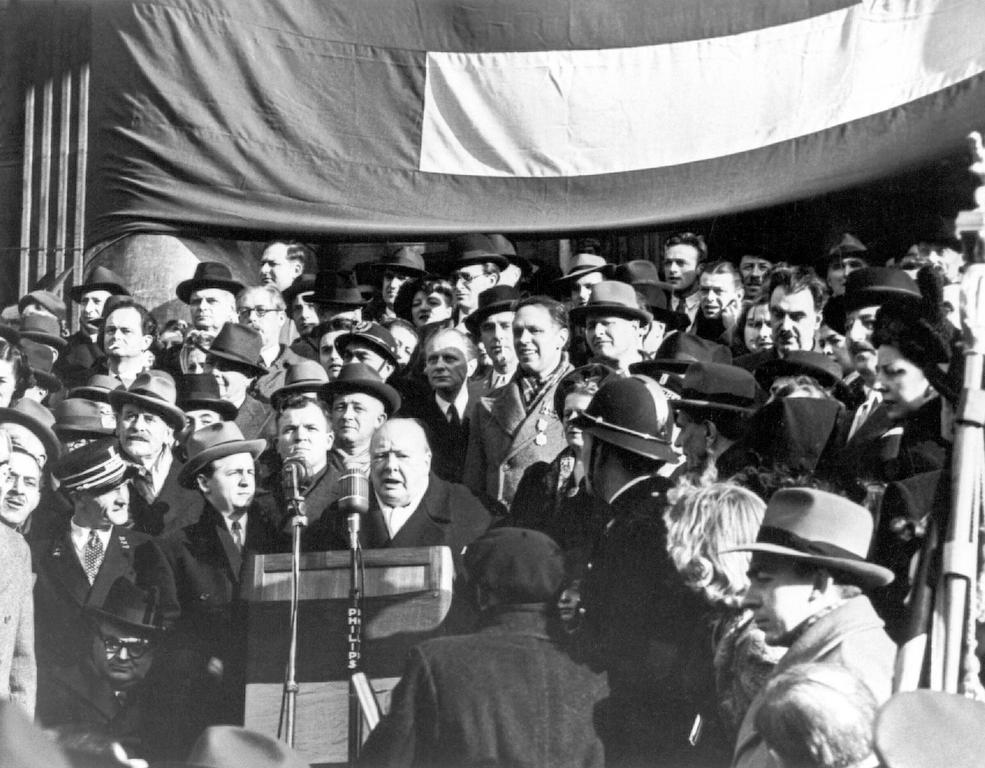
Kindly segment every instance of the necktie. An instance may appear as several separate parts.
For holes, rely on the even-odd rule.
[[[100,568],[103,555],[103,545],[97,533],[96,529],[91,529],[83,553],[83,564],[86,575],[90,585],[93,583]]]
[[[241,550],[243,546],[243,533],[242,526],[239,520],[232,521],[231,528],[233,541],[237,548],[237,549]]]
[[[461,422],[459,414],[456,407],[453,405],[448,408],[448,424],[454,429],[461,427]]]
[[[855,434],[868,417],[875,404],[874,398],[870,395],[859,407],[856,413],[849,431],[848,439],[850,440]]]

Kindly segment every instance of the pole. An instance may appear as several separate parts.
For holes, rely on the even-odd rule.
[[[361,549],[359,540],[360,516],[356,511],[347,516],[348,525],[350,560],[350,603],[347,613],[347,631],[348,647],[347,666],[349,678],[348,757],[349,765],[354,767],[358,759],[362,742],[362,714],[355,686],[352,677],[362,670],[362,600],[361,577]]]
[[[293,748],[295,743],[296,721],[296,702],[299,688],[296,679],[298,632],[298,612],[300,596],[300,575],[301,533],[307,522],[303,496],[295,483],[295,493],[289,500],[289,508],[292,513],[290,523],[292,530],[292,565],[289,650],[284,687],[285,708],[286,712],[284,734],[284,741]]]

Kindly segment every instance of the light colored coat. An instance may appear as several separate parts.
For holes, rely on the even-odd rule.
[[[0,700],[16,701],[30,717],[34,716],[37,673],[34,646],[33,582],[30,549],[21,535],[4,525],[0,525]]]

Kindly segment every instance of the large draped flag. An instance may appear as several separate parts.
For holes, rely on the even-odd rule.
[[[873,180],[960,149],[968,131],[985,121],[985,1],[965,0],[416,0],[92,0],[92,35],[88,244],[133,231],[184,232],[205,229],[250,237],[274,232],[370,237],[427,236],[463,231],[552,232],[656,225],[780,203]]]

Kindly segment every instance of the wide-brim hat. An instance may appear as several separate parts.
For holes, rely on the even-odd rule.
[[[508,265],[508,259],[500,253],[488,236],[481,234],[467,234],[456,237],[449,242],[449,250],[452,256],[451,268],[455,269],[459,267],[490,262],[495,264],[501,269]]]
[[[91,618],[107,622],[145,636],[158,637],[165,633],[165,626],[160,604],[160,590],[156,587],[146,591],[124,576],[120,576],[113,582],[105,598],[99,606],[87,606],[85,611]]]
[[[501,255],[511,264],[519,268],[523,276],[528,277],[533,273],[533,265],[527,258],[520,256],[517,252],[513,243],[502,234],[486,234],[495,249]]]
[[[182,376],[179,383],[179,394],[175,404],[185,412],[196,410],[208,410],[215,411],[223,421],[234,421],[239,409],[231,402],[221,397],[217,380],[213,374],[199,374],[187,373]]]
[[[542,532],[520,528],[503,527],[490,530],[467,546],[463,556],[463,564],[469,583],[484,586],[504,604],[528,604],[552,602],[556,599],[565,579],[564,553],[555,541]]]
[[[24,310],[29,304],[36,303],[58,318],[63,320],[66,316],[66,308],[63,300],[55,294],[50,291],[40,289],[31,291],[20,298],[17,305],[20,312],[23,315]]]
[[[249,369],[256,375],[263,375],[269,371],[261,362],[262,336],[256,329],[233,322],[226,322],[208,347],[200,345],[199,348],[210,357],[216,357],[221,359]]]
[[[197,290],[213,288],[227,291],[235,296],[245,287],[242,283],[234,279],[230,270],[226,265],[219,262],[200,262],[196,267],[194,275],[191,279],[185,280],[179,283],[176,290],[177,297],[184,303],[189,303],[191,294]]]
[[[365,364],[357,362],[351,362],[343,365],[337,378],[333,381],[323,385],[319,393],[323,400],[330,403],[335,396],[357,392],[369,394],[382,402],[387,416],[391,417],[401,406],[401,397],[395,389],[384,382],[377,372]]]
[[[488,317],[499,313],[513,311],[520,295],[515,287],[506,285],[497,285],[480,292],[478,299],[478,307],[465,320],[465,324],[470,333],[478,339],[481,325]]]
[[[166,761],[154,764],[156,768],[308,768],[308,763],[281,740],[265,734],[232,725],[217,725],[206,728],[195,743],[187,759],[181,762]]]
[[[328,381],[327,372],[319,362],[307,359],[286,365],[283,385],[272,392],[270,400],[274,408],[279,408],[279,404],[289,397],[294,394],[317,394]]]
[[[593,382],[599,387],[608,380],[618,374],[615,369],[600,363],[591,363],[573,369],[563,376],[556,385],[553,400],[556,414],[562,419],[564,408],[564,402],[573,389],[580,385]]]
[[[762,400],[762,393],[753,375],[748,371],[729,365],[697,362],[690,365],[684,374],[679,398],[671,401],[671,406],[680,410],[721,411],[747,415],[751,415]]]
[[[842,383],[842,370],[840,364],[831,357],[823,353],[805,350],[793,350],[780,357],[765,361],[756,367],[753,373],[756,379],[764,389],[769,390],[773,382],[780,377],[802,375],[812,377],[822,386],[826,388],[836,387]]]
[[[96,266],[82,283],[69,288],[69,295],[74,302],[81,302],[85,294],[94,291],[106,291],[114,295],[130,295],[120,276],[108,268],[101,266]]]
[[[313,294],[306,300],[313,304],[346,309],[354,309],[363,307],[366,301],[352,275],[339,273],[334,271],[323,271],[316,274],[314,284]]]
[[[395,366],[399,365],[397,356],[396,343],[391,333],[378,323],[370,322],[363,322],[354,325],[350,331],[335,338],[334,345],[340,354],[344,354],[349,345],[357,341],[364,343],[377,352]]]
[[[282,295],[289,313],[295,298],[301,294],[313,292],[315,288],[315,274],[311,273],[304,273],[296,278],[293,283],[282,292]]]
[[[660,279],[656,264],[648,260],[638,259],[619,264],[615,268],[613,279],[637,286],[645,284],[658,285],[665,285]]]
[[[97,495],[124,484],[132,474],[133,466],[121,456],[116,438],[104,436],[96,441],[71,451],[59,458],[51,467],[52,474],[59,482],[62,489],[69,492],[82,491]]]
[[[370,272],[377,274],[389,271],[413,277],[422,277],[426,275],[427,271],[423,257],[417,249],[411,246],[401,246],[393,249],[382,259],[369,265]]]
[[[592,286],[588,302],[584,305],[572,308],[569,313],[571,324],[582,324],[591,316],[614,316],[637,320],[647,326],[652,320],[652,315],[639,307],[636,291],[631,285],[615,280],[606,280]]]
[[[922,298],[919,287],[915,280],[903,270],[884,267],[868,267],[851,272],[845,280],[844,307],[846,315],[863,307],[880,306],[889,302],[910,302],[917,308]]]
[[[670,310],[672,291],[671,287],[667,284],[636,283],[632,285],[636,291],[644,296],[654,320],[663,323],[668,331],[682,331],[688,328],[691,323],[691,319],[686,313]]]
[[[40,404],[28,398],[21,398],[14,406],[0,409],[0,426],[6,423],[17,424],[24,427],[37,437],[44,447],[46,455],[45,462],[56,460],[61,455],[61,444],[53,429],[54,423],[54,417],[50,411]]]
[[[896,693],[878,711],[874,726],[874,750],[880,761],[880,765],[886,768],[926,768],[930,766],[946,766],[950,768],[980,768],[985,750],[985,704],[964,695],[925,689]]]
[[[116,426],[115,415],[106,412],[105,405],[93,400],[80,397],[68,397],[63,399],[55,406],[53,431],[62,439],[97,438],[114,435]]]
[[[67,398],[83,398],[98,402],[109,403],[109,393],[117,389],[125,388],[120,380],[107,374],[95,374],[87,380],[86,384],[70,389],[67,394]]]
[[[663,373],[673,373],[684,374],[691,363],[700,362],[728,365],[732,364],[732,355],[728,347],[687,332],[677,332],[667,336],[655,353],[654,359],[631,364],[630,372],[658,377]]]
[[[177,394],[174,379],[166,372],[158,370],[151,370],[138,374],[129,388],[112,391],[109,396],[109,402],[118,413],[125,404],[131,404],[161,416],[167,424],[176,430],[184,429],[187,418],[183,411],[176,406]]]
[[[51,348],[46,344],[27,339],[22,339],[21,348],[35,381],[49,392],[59,392],[63,387],[62,382],[52,372],[55,358]]]
[[[657,461],[676,462],[678,457],[671,444],[669,437],[671,418],[668,400],[656,381],[644,376],[632,376],[626,378],[618,377],[602,385],[587,407],[572,423],[597,439]]]
[[[613,266],[606,261],[603,257],[595,254],[579,253],[574,256],[569,264],[567,273],[554,281],[555,286],[562,288],[569,285],[584,276],[594,272],[600,272],[606,277],[612,274]]]
[[[196,487],[195,477],[211,461],[235,454],[249,453],[255,461],[266,448],[267,444],[265,440],[245,440],[239,428],[234,422],[223,421],[200,428],[191,434],[184,445],[188,459],[181,468],[177,478],[180,485],[192,489]]]
[[[867,509],[839,495],[809,488],[780,489],[771,497],[755,542],[732,548],[725,552],[751,551],[780,556],[802,562],[815,564],[853,576],[861,586],[868,588],[884,586],[892,582],[895,574],[889,569],[866,560],[873,532],[872,515]]]
[[[33,314],[22,318],[18,331],[21,339],[29,339],[38,343],[47,345],[59,350],[64,350],[68,343],[66,339],[61,336],[61,326],[57,319],[47,315]]]

